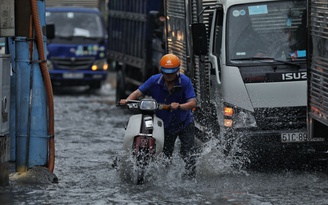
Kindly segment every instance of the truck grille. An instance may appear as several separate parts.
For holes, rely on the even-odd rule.
[[[267,130],[290,129],[297,129],[306,128],[306,107],[290,107],[286,108],[265,108],[255,109],[255,116],[257,123],[258,128],[262,130]]]
[[[90,69],[91,66],[93,62],[94,58],[90,57],[86,57],[82,58],[52,58],[51,60],[54,65],[56,69],[69,70],[85,70]]]

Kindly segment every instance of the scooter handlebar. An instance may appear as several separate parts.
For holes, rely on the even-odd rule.
[[[141,101],[139,100],[127,100],[126,103],[123,103],[119,102],[115,105],[118,106],[125,106],[130,103],[137,103]]]
[[[141,101],[139,100],[127,100],[126,103],[124,103],[118,102],[116,105],[117,107],[122,106],[128,106],[129,108],[128,104],[138,103]],[[171,110],[171,105],[163,104],[158,104],[158,110]]]
[[[163,104],[159,104],[159,110],[170,110],[171,109],[171,105]]]

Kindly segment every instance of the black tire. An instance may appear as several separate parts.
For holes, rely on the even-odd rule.
[[[137,167],[137,174],[136,172],[137,177],[136,181],[137,185],[141,185],[144,184],[144,176],[145,168],[143,167]]]
[[[116,87],[116,102],[117,104],[120,100],[121,99],[125,99],[127,97],[125,93],[126,88],[125,83],[125,78],[124,73],[120,70],[118,70],[117,73],[116,82],[117,80]]]
[[[146,149],[141,149],[139,152],[137,157],[136,158],[137,162],[136,165],[137,165],[136,170],[136,174],[137,180],[136,178],[137,185],[140,185],[144,183],[145,171],[147,164],[148,166],[149,159],[148,150]]]
[[[141,146],[139,150],[136,154],[136,179],[137,185],[144,184],[145,182],[146,175],[150,174],[148,173],[147,168],[149,164],[153,159],[153,154],[151,154],[151,153],[148,146],[149,145],[147,141],[147,146],[143,147]]]

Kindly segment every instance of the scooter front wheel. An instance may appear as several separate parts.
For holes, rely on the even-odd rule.
[[[149,162],[148,163],[149,158],[147,149],[140,149],[137,155],[136,160],[137,160],[136,167],[136,180],[138,185],[142,184],[144,183],[144,179],[145,175],[146,167]]]

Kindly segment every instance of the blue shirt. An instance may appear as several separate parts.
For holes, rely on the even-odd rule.
[[[172,102],[176,102],[180,104],[186,103],[187,101],[196,97],[192,84],[190,80],[186,75],[182,74],[178,74],[175,85],[180,85],[182,89],[180,91],[171,93],[171,95],[169,91],[165,85],[165,81],[162,74],[156,74],[151,76],[147,81],[138,88],[144,95],[148,95],[155,99],[158,103],[163,104],[171,104]],[[183,129],[188,125],[193,122],[194,119],[191,110],[183,110],[179,109],[174,111],[166,110],[158,110],[156,113],[157,116],[163,120],[164,124],[165,134],[173,134],[178,132]]]

